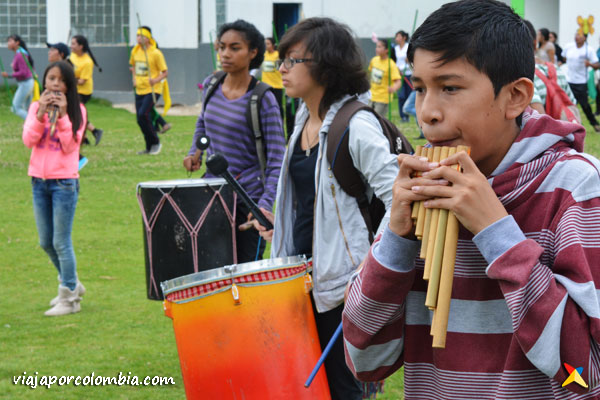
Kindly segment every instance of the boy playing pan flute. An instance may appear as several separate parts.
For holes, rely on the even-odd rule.
[[[585,132],[581,126],[555,120],[528,109],[533,94],[534,52],[526,25],[506,4],[490,0],[467,0],[446,4],[429,16],[412,37],[407,58],[412,65],[418,120],[427,139],[433,146],[471,146],[470,157],[463,151],[439,163],[429,163],[416,156],[400,155],[390,224],[373,248],[350,288],[343,319],[347,363],[358,378],[367,382],[383,379],[404,365],[405,393],[406,399],[489,398],[561,398],[578,393],[584,398],[600,397],[600,310],[597,288],[600,284],[600,161],[582,152]],[[416,258],[420,244],[415,238],[410,204],[424,199],[426,207],[450,209],[461,223],[458,244],[448,330],[445,349],[433,349],[430,334],[431,314],[424,304],[423,261]],[[563,364],[583,368],[581,376],[589,388],[573,383],[561,387],[570,374]],[[448,166],[460,163],[462,174]],[[418,171],[425,176],[413,178]]]

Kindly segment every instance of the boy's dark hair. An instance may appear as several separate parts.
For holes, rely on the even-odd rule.
[[[527,27],[531,36],[532,41],[536,41],[537,39],[537,34],[533,25],[529,20],[523,20],[523,21]]]
[[[312,62],[307,64],[312,78],[326,89],[319,105],[319,115],[323,118],[330,106],[344,96],[364,93],[371,87],[364,68],[364,57],[353,36],[350,28],[329,18],[313,17],[304,20],[294,26],[284,34],[279,45],[279,55],[281,59],[286,58],[291,47],[298,43],[303,43],[307,53],[311,54]]]
[[[386,50],[390,49],[389,48],[389,44],[387,39],[380,38],[379,37],[378,42],[382,43]]]
[[[539,30],[541,34],[545,41],[549,41],[549,37],[550,33],[548,29],[546,28],[542,28]]]
[[[462,0],[445,4],[430,15],[414,33],[409,45],[407,57],[410,64],[413,65],[415,50],[420,49],[441,54],[437,60],[446,63],[463,58],[481,72],[488,76],[493,85],[496,97],[503,86],[523,77],[533,80],[535,67],[534,50],[529,31],[522,19],[507,5],[499,1],[491,0]]]
[[[79,98],[77,91],[77,81],[75,77],[73,67],[64,61],[58,61],[48,65],[44,73],[42,83],[42,91],[45,90],[45,83],[47,74],[52,68],[57,67],[60,69],[61,75],[67,89],[66,95],[67,105],[67,113],[71,122],[72,126],[73,137],[76,138],[77,131],[83,123],[83,118],[81,112]]]
[[[233,22],[222,25],[217,36],[218,41],[224,33],[230,30],[234,30],[240,33],[248,43],[249,50],[257,49],[257,55],[250,61],[249,69],[254,69],[259,68],[264,60],[264,55],[266,48],[264,36],[258,30],[254,25],[246,21],[240,19]]]
[[[86,37],[82,35],[76,35],[72,37],[74,38],[79,45],[83,46],[83,51],[84,53],[88,53],[92,60],[95,66],[98,68],[99,72],[102,72],[102,69],[97,62],[89,46],[89,45],[88,41]]]
[[[15,34],[8,36],[8,39],[11,39],[19,43],[19,46],[23,48],[27,53],[29,62],[32,68],[34,67],[34,62],[30,52],[27,47],[26,43],[19,35]]]

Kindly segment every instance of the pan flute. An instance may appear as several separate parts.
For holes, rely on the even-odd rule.
[[[421,242],[420,258],[425,259],[424,278],[428,283],[425,305],[434,312],[431,327],[431,333],[433,337],[432,348],[445,348],[447,328],[458,239],[459,225],[457,218],[453,213],[445,209],[425,209],[422,201],[413,203],[412,216],[415,226],[415,234]],[[448,147],[435,147],[425,148],[421,146],[417,146],[415,154],[425,157],[431,162],[438,162],[461,151],[469,151],[468,146]],[[459,165],[454,165],[453,168],[460,169]]]

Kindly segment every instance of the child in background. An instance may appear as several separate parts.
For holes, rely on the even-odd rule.
[[[79,312],[81,296],[85,293],[85,289],[77,279],[76,261],[71,238],[72,227],[79,191],[78,152],[85,129],[86,114],[85,109],[79,102],[76,79],[71,66],[62,60],[49,65],[45,71],[43,81],[44,85],[40,100],[31,104],[23,129],[23,143],[32,150],[29,164],[28,175],[32,177],[33,209],[41,246],[47,253],[59,274],[58,296],[51,301],[52,308],[44,313],[48,316],[57,316]]]
[[[1,72],[3,77],[14,78],[17,82],[17,89],[14,95],[12,103],[12,111],[24,120],[27,116],[27,111],[32,98],[34,83],[32,73],[25,59],[26,57],[33,69],[33,59],[30,54],[24,41],[17,35],[10,35],[7,40],[7,48],[15,52],[11,65],[13,72],[12,76],[5,71]]]
[[[382,116],[387,117],[391,94],[395,93],[401,87],[401,77],[396,64],[388,55],[388,42],[383,39],[378,39],[376,47],[376,56],[370,60],[369,69],[371,84],[371,98],[370,105]],[[390,86],[390,75],[391,73],[391,84]]]
[[[89,46],[87,39],[81,35],[75,35],[71,41],[71,54],[69,58],[73,66],[77,80],[77,89],[81,103],[85,105],[92,96],[93,88],[93,69],[94,65],[98,67],[99,71],[102,72]],[[93,133],[95,140],[95,145],[99,145],[104,130],[96,128],[88,119],[86,129]],[[83,141],[87,144],[87,138]]]
[[[373,245],[361,271],[351,285],[343,316],[346,359],[359,380],[376,380],[392,374],[403,365],[405,398],[433,399],[462,398],[495,399],[499,398],[534,399],[599,398],[600,306],[598,301],[600,245],[600,161],[583,152],[584,127],[535,113],[529,107],[533,93],[534,49],[529,30],[521,18],[504,2],[489,0],[465,0],[446,4],[431,14],[412,36],[407,58],[412,65],[418,119],[428,141],[434,146],[471,146],[470,158],[464,151],[435,164],[416,156],[398,155],[399,171],[395,184],[390,222],[378,242]],[[424,199],[425,207],[451,210],[460,223],[447,335],[444,349],[432,348],[430,310],[424,305],[427,286],[423,278],[423,261],[417,257],[420,243],[416,240],[411,215],[411,203]],[[566,382],[570,372],[563,363],[582,368],[581,376],[589,388]],[[461,165],[462,174],[449,166]]]
[[[264,60],[261,66],[262,72],[262,81],[271,86],[280,109],[280,114],[283,121],[283,108],[282,104],[283,94],[283,86],[281,74],[277,68],[276,63],[279,59],[279,54],[276,48],[274,40],[271,36],[265,39],[266,51],[264,55]]]

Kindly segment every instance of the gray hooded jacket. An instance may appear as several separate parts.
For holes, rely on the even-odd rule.
[[[313,241],[313,294],[318,312],[327,312],[343,302],[344,290],[352,274],[366,256],[370,247],[367,228],[358,207],[356,199],[348,195],[341,189],[330,168],[326,155],[327,141],[326,136],[335,114],[351,96],[347,96],[331,106],[325,117],[319,132],[320,137],[315,174],[315,191]],[[371,188],[386,206],[386,215],[380,225],[380,231],[388,224],[390,208],[392,203],[392,187],[398,172],[397,157],[389,152],[389,145],[375,116],[366,111],[360,111],[351,118],[349,125],[349,147],[354,166],[360,171]],[[288,170],[291,154],[308,117],[308,109],[303,105],[298,111],[295,127],[286,151],[278,183],[276,202],[275,220],[271,251],[271,257],[282,257],[294,255],[293,228],[295,217],[295,190]],[[366,92],[358,98],[365,103],[368,97]]]

